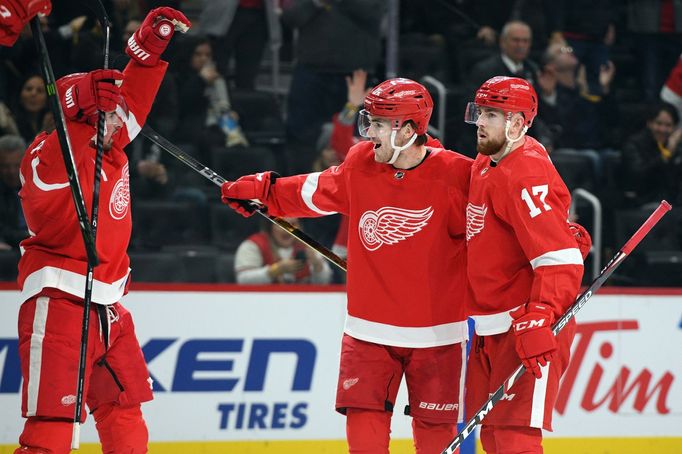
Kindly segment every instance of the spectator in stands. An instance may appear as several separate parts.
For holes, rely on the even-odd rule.
[[[551,44],[543,57],[544,64],[538,79],[539,111],[538,116],[553,132],[552,137],[543,143],[551,149],[576,149],[592,155],[595,161],[595,169],[599,175],[599,156],[597,151],[608,147],[610,143],[609,128],[617,117],[617,108],[609,94],[616,68],[611,61],[602,67],[599,76],[601,96],[590,95],[584,66],[580,65],[571,47],[560,44]],[[584,150],[594,150],[589,152]]]
[[[616,31],[614,23],[617,9],[616,2],[609,0],[560,0],[552,3],[555,10],[553,17],[554,23],[550,44],[559,44],[572,47],[576,57],[585,67],[588,94],[596,96],[606,95],[601,79],[604,66],[609,65],[609,48],[615,41]]]
[[[240,244],[235,255],[235,270],[237,283],[242,284],[301,283],[326,284],[331,283],[332,273],[330,266],[321,255],[304,246],[287,232],[269,221],[263,220],[263,224],[260,232],[252,235]],[[298,218],[284,218],[293,225],[299,227]]]
[[[341,110],[333,115],[331,123],[325,123],[322,128],[317,140],[317,149],[320,154],[314,164],[322,170],[330,166],[335,162],[339,163],[344,160],[349,149],[360,140],[355,134],[357,115],[363,105],[365,97],[370,90],[366,86],[368,73],[361,69],[356,69],[350,76],[346,76],[346,103]],[[331,151],[335,152],[336,158],[332,157]],[[324,161],[330,165],[324,166]]]
[[[495,76],[522,77],[534,85],[538,68],[537,64],[528,58],[532,42],[532,31],[526,23],[514,20],[505,24],[501,32],[499,41],[500,53],[479,62],[472,68],[467,82],[472,91],[487,80]]]
[[[9,109],[5,103],[0,101],[0,137],[8,134],[15,135],[19,135],[19,131],[15,121]]]
[[[650,106],[645,127],[627,140],[623,148],[623,164],[624,180],[626,187],[626,198],[638,206],[653,203],[658,204],[662,198],[674,204],[682,200],[680,193],[682,189],[680,182],[682,178],[682,148],[681,144],[682,130],[679,126],[679,116],[674,106],[665,102],[659,102]]]
[[[200,20],[203,33],[210,37],[214,49],[219,50],[216,54],[216,61],[219,72],[224,75],[230,74],[229,67],[230,59],[234,57],[235,68],[234,77],[234,84],[237,89],[254,90],[256,80],[267,38],[269,37],[271,50],[278,51],[282,41],[279,17],[279,11],[275,7],[276,2],[269,0],[204,0]]]
[[[226,84],[222,74],[218,71],[213,59],[213,52],[210,41],[206,38],[189,38],[182,42],[185,46],[184,52],[179,59],[181,65],[177,69],[181,105],[179,121],[182,127],[178,134],[178,140],[192,143],[200,150],[209,150],[213,147],[220,146],[232,146],[249,144],[238,125],[238,115],[231,107]]]
[[[530,26],[533,31],[533,48],[543,50],[546,46],[549,33],[548,28],[555,10],[555,2],[551,0],[532,0],[501,2],[494,0],[476,0],[471,2],[473,9],[473,17],[480,25],[477,31],[477,38],[488,45],[493,46],[497,40],[497,36],[507,22],[518,20],[522,21]]]
[[[656,0],[643,1],[639,0],[629,0],[627,7],[627,30],[632,33],[634,47],[637,58],[639,75],[644,93],[644,99],[648,101],[655,101],[666,77],[677,61],[682,49],[682,3],[676,1]]]
[[[21,184],[19,172],[20,164],[26,148],[26,143],[19,135],[5,135],[0,138],[0,251],[12,248],[18,249],[19,242],[28,236],[26,224],[20,202],[18,192],[21,188]]]
[[[42,76],[34,74],[26,78],[23,84],[17,100],[12,110],[20,134],[27,143],[32,142],[34,137],[41,131],[45,130],[49,130],[49,124],[45,121],[49,110],[47,104],[47,95],[45,89],[45,85]]]
[[[346,101],[347,91],[344,77],[360,67],[372,75],[381,59],[381,21],[387,6],[384,0],[356,0],[339,2],[328,0],[292,0],[283,4],[282,20],[287,25],[298,30],[297,57],[287,102],[287,126],[288,144],[294,158],[290,164],[292,173],[309,173],[316,154],[315,145],[321,125],[341,109]]]

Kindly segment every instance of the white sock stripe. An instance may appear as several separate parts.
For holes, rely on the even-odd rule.
[[[30,343],[29,362],[29,373],[27,391],[27,412],[26,416],[35,416],[37,411],[41,372],[43,344],[48,313],[49,297],[39,297],[36,302],[36,306]]]
[[[467,345],[468,341],[460,343],[462,354],[462,360],[460,372],[459,386],[458,407],[458,423],[463,422],[464,414],[464,403],[465,381],[466,374],[467,354]]]
[[[541,379],[535,379],[531,404],[530,427],[542,428],[544,420],[546,395],[550,365],[549,361],[548,364],[540,367],[542,375]]]

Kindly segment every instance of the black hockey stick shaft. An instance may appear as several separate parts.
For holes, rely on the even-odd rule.
[[[623,261],[660,220],[673,207],[664,199],[657,208],[635,233],[615,255],[604,268],[600,274],[557,321],[552,327],[554,335],[558,334],[566,325],[602,286]],[[443,450],[441,454],[453,454],[466,438],[474,431],[476,427],[511,388],[527,369],[521,364],[491,396],[468,422],[449,445]]]
[[[151,141],[206,178],[218,186],[222,186],[227,180],[183,151],[178,147],[158,134],[150,127],[145,125],[140,132]],[[261,209],[257,204],[254,203],[249,206],[254,209],[257,213],[284,230],[293,236],[306,246],[321,254],[329,261],[344,271],[346,271],[346,261],[299,229],[295,227],[285,220],[277,217],[270,216]]]
[[[65,125],[66,123],[56,88],[56,83],[48,52],[42,32],[39,18],[35,17],[31,22],[31,28],[35,44],[40,56],[41,72],[45,81],[49,107],[54,116],[57,133],[76,213],[85,247],[88,263],[97,264],[98,260],[94,238],[92,233],[76,168],[69,136]]]
[[[84,295],[80,351],[76,395],[75,409],[71,444],[71,448],[75,450],[79,449],[80,439],[80,423],[82,414],[85,374],[87,363],[87,355],[91,306],[95,264],[88,262]],[[93,192],[91,211],[91,228],[93,240],[96,244],[98,221],[101,177],[103,154],[103,146],[106,116],[105,112],[99,110],[96,139],[96,151]],[[101,2],[87,2],[98,16],[104,35],[103,54],[104,58],[103,69],[109,69],[109,49],[111,29],[111,25],[105,9]]]

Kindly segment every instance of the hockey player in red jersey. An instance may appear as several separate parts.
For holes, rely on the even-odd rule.
[[[550,326],[576,299],[583,272],[583,260],[592,245],[587,233],[581,226],[567,222],[570,194],[542,145],[531,137],[525,135],[537,112],[537,96],[532,86],[523,79],[498,76],[488,80],[476,91],[475,100],[467,106],[465,121],[477,124],[477,156],[472,167],[467,216],[468,275],[474,298],[469,313],[474,318],[476,330],[467,370],[466,409],[472,416],[522,361],[528,371],[482,421],[481,440],[486,453],[542,453],[542,429],[551,430],[551,417],[560,378],[568,363],[570,346],[575,333],[574,319],[555,338]]]
[[[266,206],[269,214],[276,216],[310,217],[341,213],[349,217],[347,290],[348,301],[335,409],[346,415],[347,439],[350,453],[388,453],[391,416],[401,378],[406,377],[416,452],[421,454],[438,452],[456,434],[456,422],[461,419],[465,344],[468,337],[465,311],[466,287],[465,264],[465,209],[471,160],[454,152],[443,149],[439,142],[425,135],[434,104],[427,90],[415,81],[399,78],[385,81],[372,89],[366,97],[359,119],[360,134],[371,140],[354,144],[343,163],[320,172],[281,178],[271,172],[246,176],[222,186],[223,201],[246,215],[250,214],[236,200],[256,199]]]
[[[97,111],[106,112],[97,237],[99,265],[95,266],[84,391],[84,399],[93,415],[104,453],[146,453],[148,434],[139,404],[152,399],[151,382],[130,314],[118,301],[126,292],[130,273],[127,251],[131,230],[128,160],[123,149],[139,132],[146,119],[168,65],[160,57],[176,28],[186,29],[191,24],[183,14],[171,8],[163,7],[151,11],[141,26],[130,39],[126,51],[132,59],[124,71],[102,70],[66,76],[57,81],[57,90],[63,105],[75,163],[86,207],[92,205]],[[84,245],[72,200],[57,133],[40,133],[29,147],[21,164],[22,187],[20,195],[30,237],[22,241],[18,280],[23,301],[19,315],[19,352],[22,368],[22,416],[27,419],[15,454],[40,453],[63,454],[70,451],[77,379],[87,261]]]

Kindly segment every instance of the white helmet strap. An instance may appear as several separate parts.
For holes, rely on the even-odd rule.
[[[391,165],[395,163],[399,156],[402,151],[410,147],[414,143],[417,138],[417,134],[415,132],[407,143],[399,148],[395,144],[395,139],[397,134],[397,130],[393,129],[391,133],[390,140],[390,145],[393,150],[393,154],[391,158],[387,163]]]
[[[505,131],[506,145],[503,153],[499,159],[501,159],[509,153],[515,142],[516,142],[522,139],[528,130],[528,126],[524,125],[522,130],[517,138],[511,138],[509,134],[511,125],[511,115],[513,114],[509,113],[506,120],[505,125]]]

